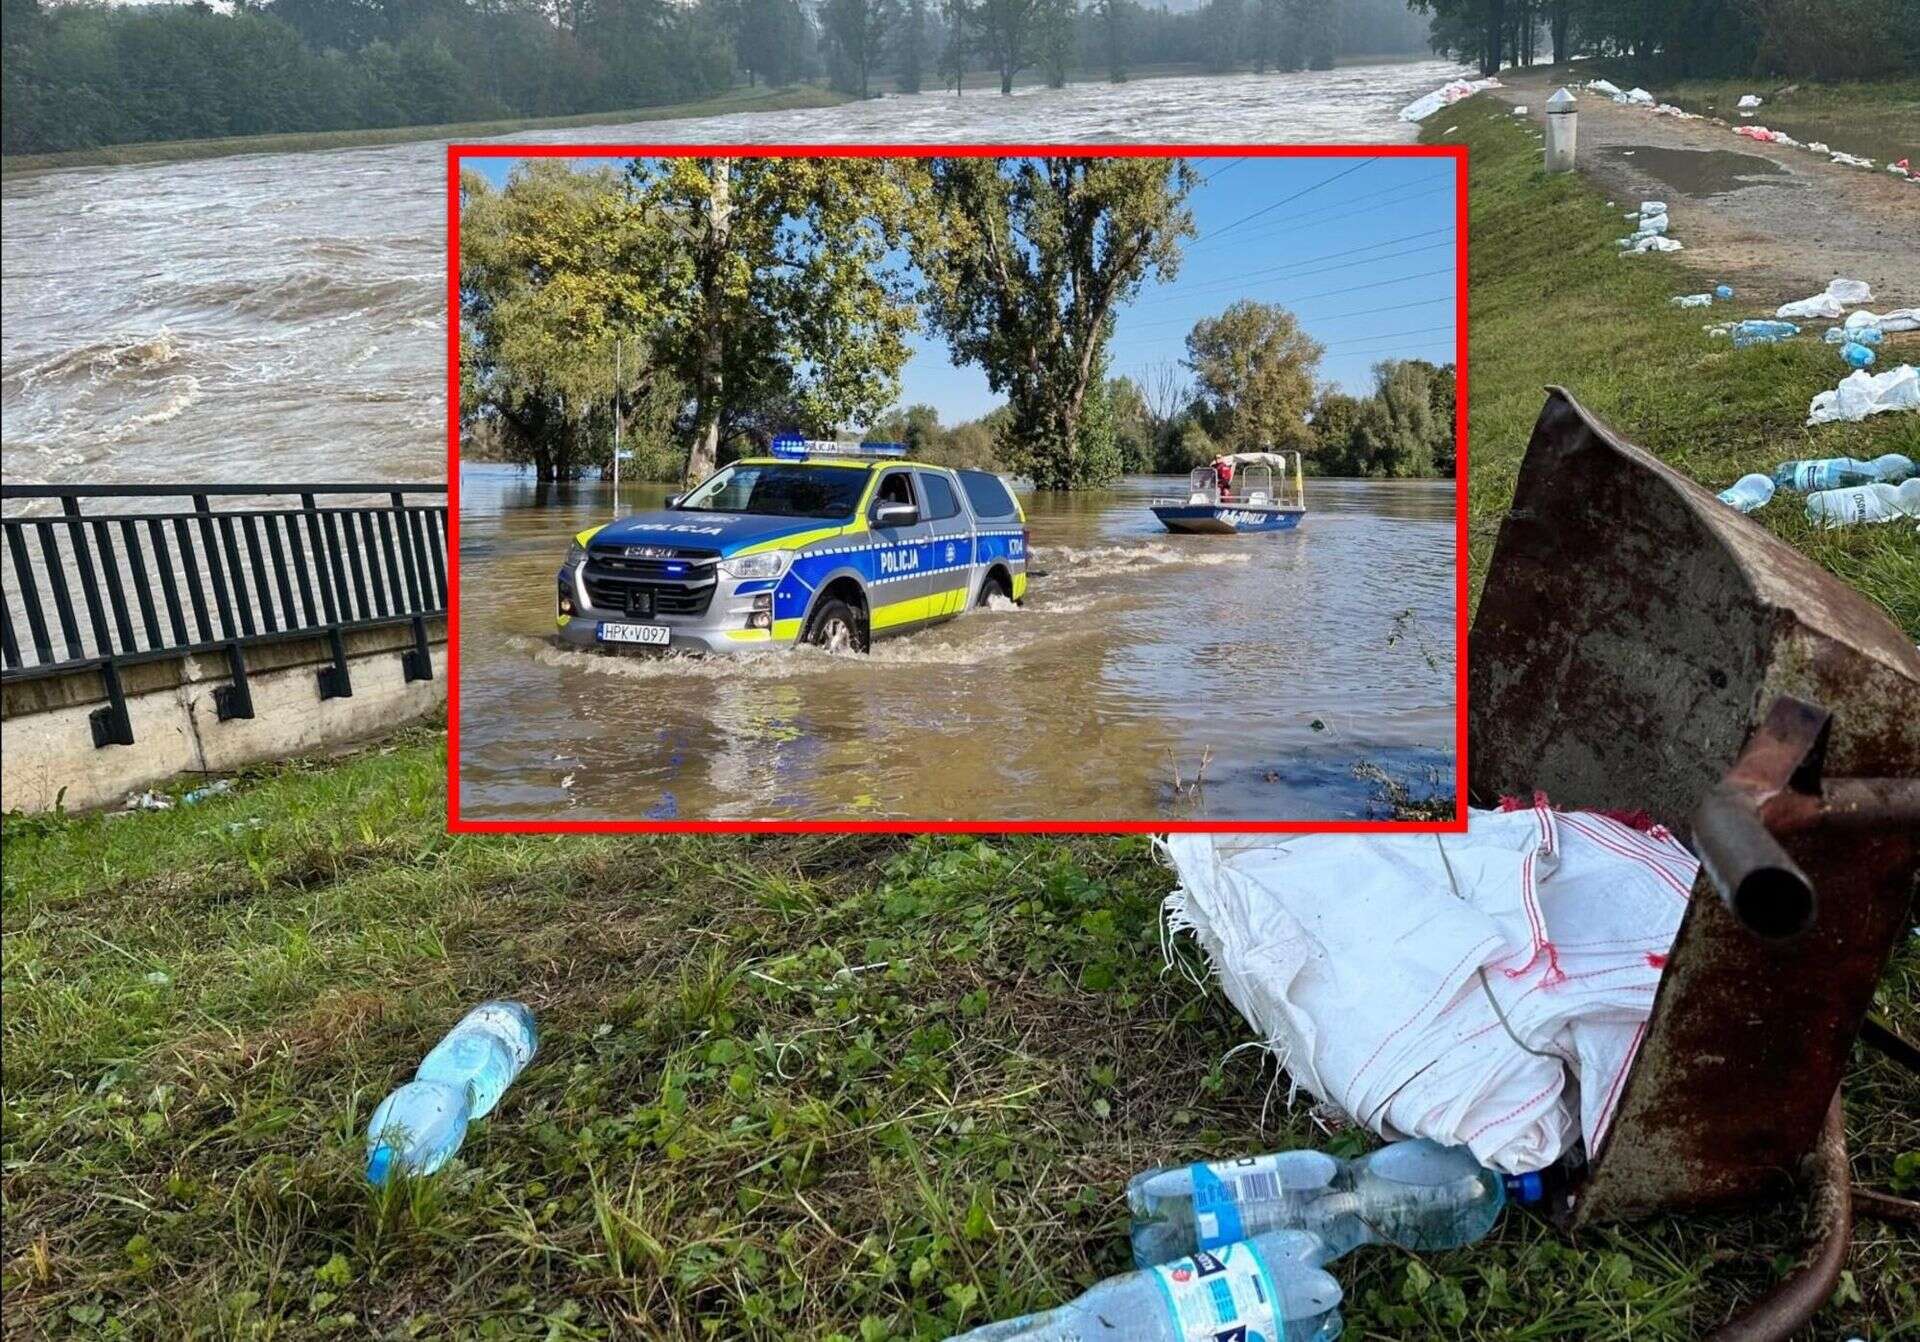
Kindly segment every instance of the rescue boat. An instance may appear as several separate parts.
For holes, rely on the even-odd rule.
[[[1298,526],[1305,515],[1303,462],[1299,451],[1289,452],[1254,452],[1227,454],[1191,473],[1187,498],[1155,497],[1149,504],[1154,514],[1170,532],[1193,534],[1231,534],[1290,530]]]

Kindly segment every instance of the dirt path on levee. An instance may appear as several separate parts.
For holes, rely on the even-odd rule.
[[[1723,280],[1741,289],[1740,299],[1776,304],[1814,295],[1836,276],[1866,280],[1874,290],[1873,310],[1920,305],[1920,188],[1883,170],[1838,165],[1807,149],[1759,142],[1734,134],[1730,124],[1657,115],[1647,107],[1616,105],[1606,95],[1572,87],[1578,101],[1578,160],[1581,168],[1626,211],[1645,199],[1666,200],[1670,207],[1672,234],[1686,247],[1680,256],[1705,279]],[[1561,84],[1540,73],[1510,72],[1495,96],[1526,108],[1529,121],[1544,124],[1546,98]]]

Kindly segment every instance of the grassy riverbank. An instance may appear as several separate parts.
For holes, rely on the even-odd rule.
[[[0,172],[8,175],[59,168],[171,162],[261,153],[286,153],[354,148],[424,141],[465,141],[548,129],[629,123],[830,106],[849,101],[844,95],[824,88],[806,85],[782,89],[742,88],[698,102],[596,112],[562,117],[509,119],[435,125],[124,144],[55,153],[10,155],[0,158]]]
[[[1502,103],[1482,96],[1433,117],[1421,134],[1427,142],[1467,143],[1471,150],[1470,509],[1472,583],[1476,595],[1547,383],[1563,384],[1616,429],[1701,482],[1718,488],[1791,457],[1920,452],[1920,431],[1911,415],[1882,415],[1857,424],[1805,426],[1808,402],[1847,372],[1833,349],[1815,338],[1741,350],[1701,333],[1704,321],[1771,315],[1734,301],[1706,312],[1672,307],[1669,297],[1706,289],[1714,278],[1691,271],[1685,253],[1620,259],[1614,240],[1624,231],[1620,214],[1577,174],[1548,178],[1541,172],[1539,143]],[[1826,531],[1806,521],[1797,496],[1784,495],[1754,517],[1884,606],[1901,626],[1920,639],[1920,555],[1910,526],[1900,524]],[[1881,351],[1882,367],[1920,358],[1920,333],[1891,337]]]
[[[450,837],[443,832],[443,738],[423,731],[349,759],[262,769],[228,797],[168,812],[7,823],[4,906],[5,1326],[21,1336],[419,1337],[922,1338],[1055,1301],[1126,1265],[1120,1189],[1129,1172],[1162,1161],[1326,1141],[1250,1052],[1226,1059],[1247,1030],[1220,998],[1163,969],[1155,912],[1171,881],[1144,839]],[[1422,1258],[1369,1250],[1341,1265],[1351,1337],[1688,1338],[1778,1277],[1797,1250],[1800,1216],[1667,1219],[1568,1240],[1518,1215],[1477,1248]],[[508,993],[534,1004],[544,1033],[539,1058],[445,1174],[381,1197],[360,1181],[359,1135],[374,1105],[467,1003]],[[1920,1308],[1920,1250],[1868,1222],[1820,1336],[1874,1335]],[[1920,1086],[1864,1054],[1847,1084],[1856,1178],[1889,1187],[1899,1153],[1920,1148]],[[1881,996],[1903,1029],[1920,1028],[1920,957],[1910,942]]]

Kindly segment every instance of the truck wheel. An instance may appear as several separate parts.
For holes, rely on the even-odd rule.
[[[1008,600],[1012,600],[1012,595],[1004,578],[997,572],[987,577],[982,583],[976,604],[981,609],[989,606],[993,597],[997,595]]]
[[[863,653],[868,651],[868,635],[863,622],[856,611],[845,601],[831,597],[822,603],[811,621],[807,635],[807,641],[830,652],[853,651]]]

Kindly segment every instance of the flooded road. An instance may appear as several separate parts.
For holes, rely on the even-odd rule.
[[[360,149],[67,170],[5,178],[0,190],[0,456],[9,482],[431,480],[444,471],[444,147],[427,142]],[[1408,140],[1414,129],[1394,119],[1399,106],[1459,73],[1451,62],[1423,61],[1286,74],[1167,79],[1022,90],[1014,96],[923,94],[829,108],[531,132],[507,139],[543,142],[1003,142],[1148,141],[1184,143]]]
[[[552,578],[572,532],[610,517],[610,490],[596,481],[544,489],[510,467],[466,466],[461,473],[460,798],[465,819],[1303,819],[1384,817],[1379,788],[1355,767],[1380,766],[1419,796],[1452,795],[1454,755],[1453,483],[1310,480],[1307,519],[1297,532],[1241,537],[1172,537],[1146,511],[1151,495],[1184,490],[1184,481],[1129,478],[1109,492],[1024,495],[1038,571],[1024,607],[984,611],[877,646],[871,656],[832,656],[807,648],[717,659],[598,653],[552,639]],[[622,487],[622,512],[656,505],[666,486]]]

